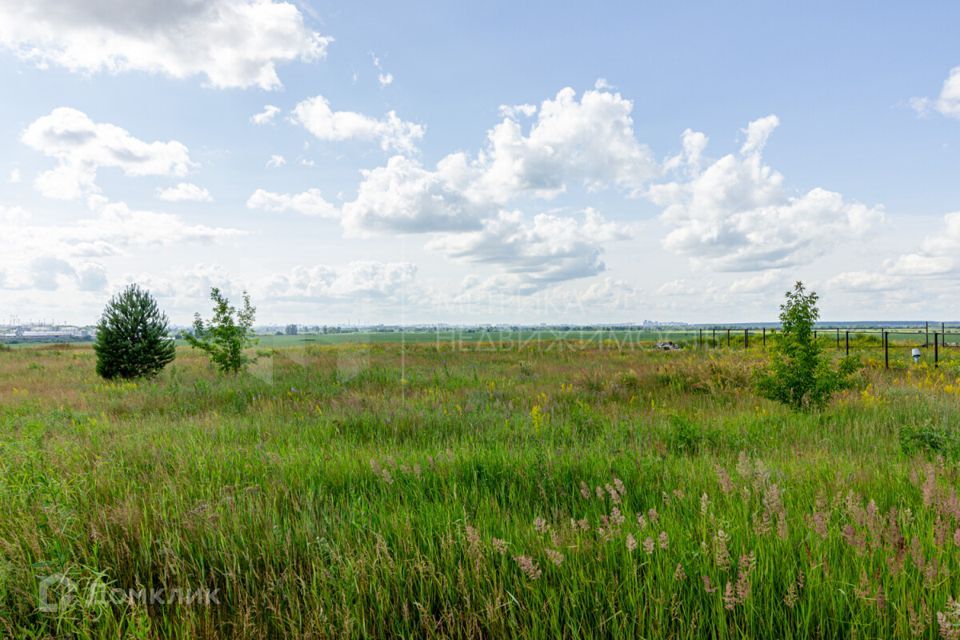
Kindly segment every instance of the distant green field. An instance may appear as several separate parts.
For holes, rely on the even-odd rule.
[[[610,349],[651,349],[657,342],[671,341],[687,349],[721,349],[742,350],[744,346],[744,330],[731,330],[728,341],[726,330],[713,330],[681,329],[668,331],[640,330],[576,330],[570,331],[548,330],[501,331],[373,332],[330,334],[303,334],[295,336],[259,336],[257,345],[260,350],[305,347],[312,345],[351,345],[402,344],[414,345],[433,344],[476,351],[481,349],[518,350],[550,344],[555,348],[567,343],[570,348],[583,348],[590,345]],[[924,346],[925,334],[921,331],[898,330],[889,332],[889,357],[891,366],[906,366],[912,362],[911,351],[913,347],[921,347],[923,361],[933,364],[933,332],[929,334],[929,344]],[[882,363],[884,353],[879,329],[849,332],[850,354]],[[953,347],[939,346],[939,361],[946,366],[960,363],[960,334],[948,336]],[[846,330],[841,330],[839,344],[835,330],[820,330],[819,338],[825,349],[845,352],[847,345]],[[747,345],[751,350],[762,350],[764,345],[763,332],[752,329],[748,332]],[[772,342],[775,333],[768,330],[766,340]]]
[[[601,341],[606,340],[642,342],[689,339],[696,335],[689,332],[679,331],[662,332],[652,331],[611,331],[593,330],[571,331],[537,330],[519,330],[460,331],[443,330],[435,332],[420,331],[406,332],[372,332],[317,334],[304,334],[293,336],[277,336],[263,335],[258,337],[260,347],[280,347],[311,344],[339,344],[364,343],[377,344],[406,343],[419,344],[435,342],[442,343],[464,342],[469,343],[526,343],[551,340]]]
[[[602,349],[651,349],[657,342],[670,341],[686,349],[721,349],[742,350],[744,346],[744,329],[727,329],[697,328],[671,328],[662,330],[639,329],[623,330],[590,329],[576,330],[544,329],[522,329],[457,330],[386,332],[380,331],[345,333],[282,335],[258,335],[256,348],[262,352],[274,349],[302,349],[310,346],[361,345],[431,345],[468,350],[522,350],[550,344],[555,348],[581,348],[592,345]],[[818,329],[820,340],[826,350],[846,351],[848,331],[851,354],[876,363],[885,362],[880,329],[844,329],[840,330],[838,342],[836,329]],[[889,354],[890,367],[904,367],[911,363],[911,349],[921,347],[923,362],[934,363],[933,332],[905,328],[889,330],[890,343]],[[960,366],[960,330],[955,333],[947,333],[948,345],[944,345],[941,335],[938,358],[942,367]],[[751,350],[763,350],[765,333],[759,329],[748,329],[747,344]],[[22,343],[9,345],[14,348],[51,346],[40,343]],[[767,344],[774,339],[775,331],[766,330]],[[178,346],[185,347],[185,341],[178,341]],[[82,342],[73,345],[90,345]]]
[[[575,330],[529,329],[519,330],[486,330],[443,330],[437,331],[371,332],[314,334],[301,334],[293,336],[262,335],[258,337],[260,345],[266,347],[279,347],[312,344],[376,343],[483,342],[508,342],[519,343],[560,340],[593,341],[597,342],[608,340],[623,343],[643,343],[659,341],[679,341],[692,346],[701,339],[707,344],[714,338],[719,346],[727,345],[727,329],[712,329],[616,330],[591,329]],[[923,344],[927,335],[921,330],[890,330],[891,343],[903,344],[912,343]],[[876,338],[879,346],[880,329],[865,330],[849,330],[851,341],[861,341]],[[729,344],[743,346],[744,329],[731,329]],[[836,330],[819,330],[820,337],[827,343],[834,344],[836,340]],[[758,329],[750,329],[748,333],[750,343],[756,343],[762,340],[763,332]],[[950,342],[960,344],[960,331],[949,335]],[[840,342],[844,345],[847,329],[840,329]],[[775,333],[769,329],[766,335],[770,340]],[[929,340],[932,346],[933,336],[932,330],[929,334]]]
[[[744,349],[744,329],[731,329],[728,336],[727,329],[694,328],[654,330],[643,329],[627,330],[586,329],[582,330],[524,329],[456,330],[388,332],[378,331],[368,332],[285,335],[258,335],[257,348],[261,350],[299,348],[310,346],[401,344],[415,345],[432,344],[458,347],[471,350],[486,349],[523,349],[545,344],[593,345],[603,348],[626,349],[651,348],[659,341],[671,341],[687,349]],[[851,354],[882,361],[884,357],[880,329],[840,330],[838,343],[836,330],[820,329],[819,338],[826,349],[846,350],[848,330]],[[933,362],[933,330],[928,334],[921,330],[898,329],[889,331],[891,366],[905,366],[911,359],[911,348],[921,347],[924,362]],[[948,347],[940,340],[939,361],[948,363],[960,359],[960,329],[948,334]],[[749,329],[746,344],[752,349],[761,349],[765,343],[761,329]],[[22,343],[9,345],[15,348],[44,345],[40,343]],[[775,331],[767,329],[766,341],[774,340]],[[185,341],[178,341],[178,346],[186,346]]]

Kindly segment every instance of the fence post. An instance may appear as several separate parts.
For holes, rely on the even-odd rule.
[[[703,346],[703,329],[701,328],[699,329],[698,330],[698,345],[701,349]]]
[[[925,323],[925,340],[924,347],[928,347],[929,345],[929,323],[927,320]]]
[[[766,340],[766,329],[765,326],[762,330],[762,345],[765,350]]]
[[[889,369],[889,341],[888,332],[884,330],[882,334],[883,338],[883,343],[885,362],[885,368]]]
[[[939,355],[938,340],[938,336],[937,332],[934,332],[934,357],[935,367],[938,367]]]
[[[716,337],[716,329],[715,326],[712,330],[712,346],[715,348],[717,346]]]
[[[748,349],[748,329],[744,329],[744,349]]]
[[[945,349],[947,346],[945,327],[945,323],[941,321],[941,344],[942,344]]]
[[[731,330],[729,328],[726,330],[727,344],[728,349],[731,345]]]
[[[840,330],[838,327],[836,330],[836,344],[838,351],[840,348]]]
[[[845,347],[846,351],[844,355],[849,356],[850,349],[849,342],[849,331],[845,331]]]

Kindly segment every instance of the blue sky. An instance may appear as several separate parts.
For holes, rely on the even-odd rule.
[[[93,323],[108,295],[132,280],[148,286],[177,323],[205,309],[208,286],[251,291],[263,322],[621,322],[648,318],[718,322],[774,319],[782,290],[801,277],[821,292],[826,319],[960,318],[956,304],[960,214],[960,110],[960,50],[951,31],[960,11],[954,4],[806,3],[358,3],[222,0],[34,2],[28,5],[0,0],[0,194],[0,323],[11,317]]]

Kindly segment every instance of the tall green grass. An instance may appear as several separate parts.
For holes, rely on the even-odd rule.
[[[662,352],[573,343],[461,351],[446,345],[317,346],[278,353],[265,376],[218,377],[188,351],[156,381],[106,384],[95,378],[89,349],[17,349],[0,355],[0,635],[12,637],[274,638],[281,637],[637,637],[662,638],[951,637],[960,631],[960,512],[956,448],[960,385],[948,371],[866,368],[857,385],[820,414],[795,414],[754,397],[749,376],[762,351]],[[65,574],[83,594],[95,584],[121,589],[212,590],[216,603],[85,602],[75,597],[54,613],[38,611],[38,583],[50,574]]]

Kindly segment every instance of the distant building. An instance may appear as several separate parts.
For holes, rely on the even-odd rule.
[[[36,325],[32,326],[26,325],[21,325],[0,328],[0,342],[9,342],[13,343],[20,342],[48,343],[88,341],[93,339],[93,331],[90,327],[62,326]]]

